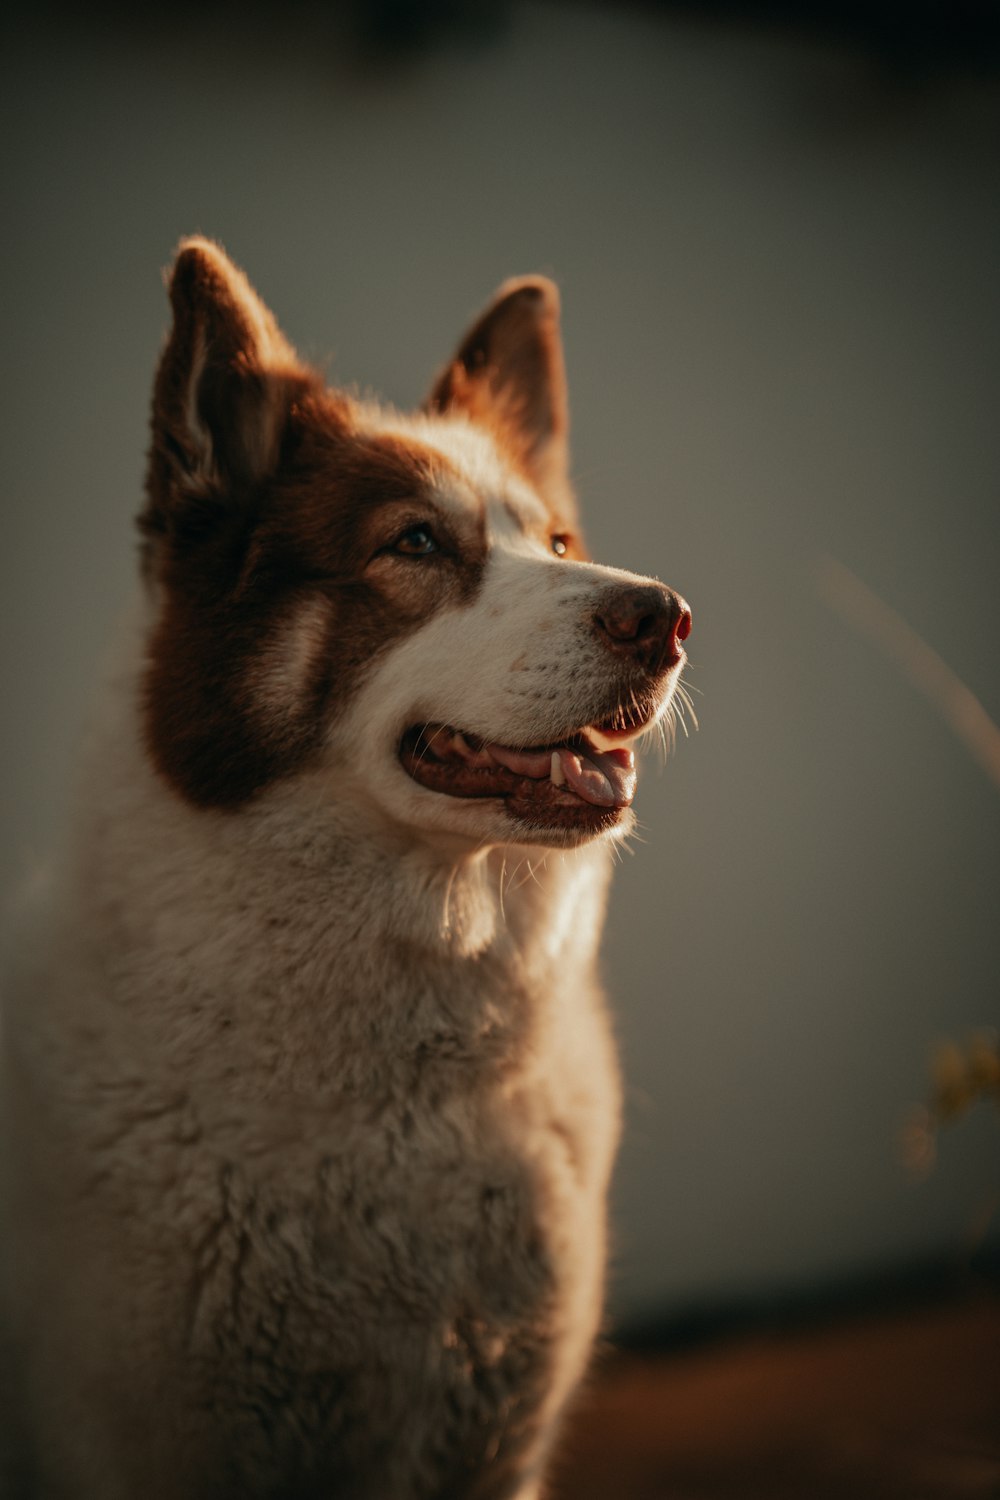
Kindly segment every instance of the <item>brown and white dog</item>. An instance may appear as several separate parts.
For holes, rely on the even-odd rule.
[[[612,849],[632,824],[633,740],[671,715],[691,615],[661,583],[588,562],[567,475],[566,404],[555,287],[540,277],[506,283],[467,336],[418,415],[405,416],[329,389],[293,352],[244,277],[215,244],[197,238],[182,245],[170,279],[174,324],[157,374],[143,539],[143,595],[88,768],[72,851],[53,874],[6,1000],[4,1055],[4,1308],[8,1422],[6,1495],[85,1500],[520,1500],[538,1495],[557,1423],[586,1363],[602,1305],[606,1189],[618,1132],[619,1092],[613,1048],[594,966]]]

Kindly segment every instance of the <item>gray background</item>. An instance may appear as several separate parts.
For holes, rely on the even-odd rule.
[[[828,554],[850,568],[922,633],[998,715],[998,97],[995,83],[974,76],[895,81],[851,48],[615,8],[513,4],[506,25],[389,65],[364,64],[309,7],[252,16],[236,31],[192,17],[156,34],[40,19],[7,45],[2,83],[5,189],[3,667],[3,891],[53,837],[99,658],[131,583],[150,381],[167,314],[160,273],[182,233],[211,233],[241,262],[302,352],[331,361],[331,375],[413,405],[469,317],[505,275],[541,269],[561,282],[573,409],[575,468],[593,549],[602,560],[664,576],[693,602],[692,673],[702,728],[639,791],[644,840],[619,871],[604,954],[629,1078],[628,1130],[617,1183],[614,1305],[623,1319],[963,1251],[998,1186],[996,1122],[983,1111],[947,1137],[935,1173],[918,1184],[900,1166],[897,1130],[925,1089],[930,1046],[997,1019],[1000,793],[899,668],[820,597],[816,572]]]

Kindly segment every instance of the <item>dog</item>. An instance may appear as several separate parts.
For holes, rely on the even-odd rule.
[[[589,561],[569,480],[566,393],[556,288],[541,276],[508,281],[469,330],[418,413],[407,415],[334,389],[296,355],[246,278],[213,241],[183,241],[168,279],[173,321],[155,379],[146,498],[139,520],[142,583],[85,769],[70,848],[38,894],[6,996],[3,1058],[6,1495],[75,1500],[531,1500],[539,1496],[561,1418],[586,1366],[602,1313],[607,1186],[620,1128],[616,1052],[594,966],[613,850],[633,826],[634,743],[673,715],[691,616],[685,600],[659,582]]]

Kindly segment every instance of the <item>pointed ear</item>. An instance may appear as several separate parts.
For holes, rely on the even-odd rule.
[[[174,323],[159,365],[154,388],[147,518],[154,519],[182,497],[221,498],[250,490],[275,469],[293,400],[315,377],[301,365],[269,312],[240,271],[216,243],[194,237],[182,243],[168,281]]]
[[[462,411],[472,420],[490,428],[538,489],[551,495],[568,491],[568,415],[565,374],[559,323],[559,293],[549,279],[538,276],[513,279],[503,284],[490,304],[468,332],[451,362],[438,378],[425,405],[432,412]]]

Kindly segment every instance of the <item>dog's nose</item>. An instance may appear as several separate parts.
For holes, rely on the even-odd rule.
[[[630,657],[649,670],[659,670],[677,663],[681,656],[680,644],[689,636],[692,618],[690,608],[681,597],[663,585],[651,584],[638,587],[617,588],[605,594],[594,616],[595,625],[606,646],[617,654]]]

